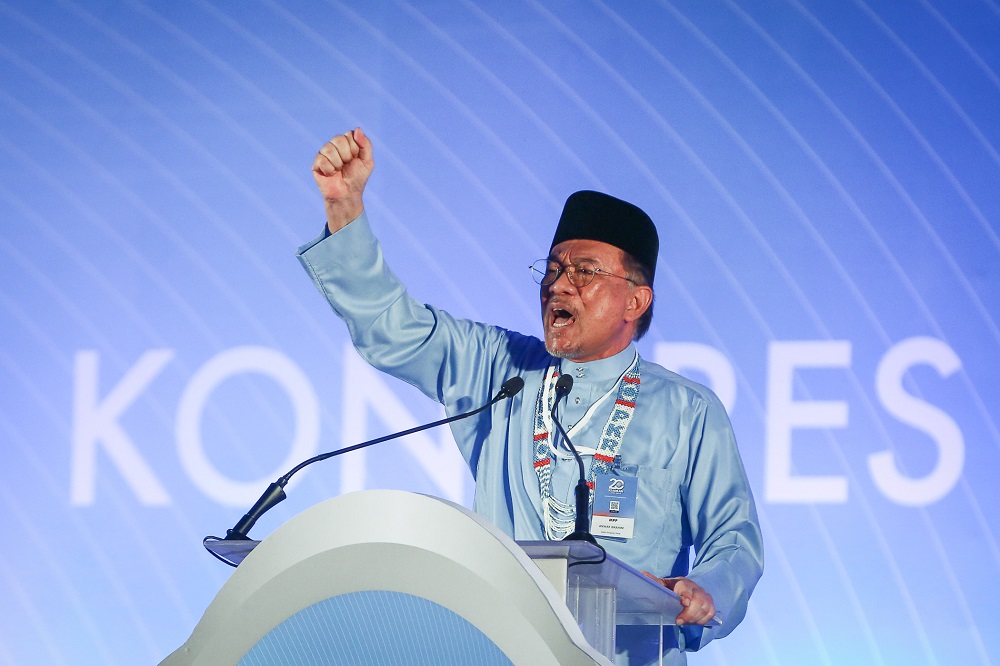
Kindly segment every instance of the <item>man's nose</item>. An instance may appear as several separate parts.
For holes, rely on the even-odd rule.
[[[560,273],[555,281],[548,285],[548,288],[553,291],[560,291],[564,292],[572,290],[576,288],[570,277],[569,271],[564,269]]]

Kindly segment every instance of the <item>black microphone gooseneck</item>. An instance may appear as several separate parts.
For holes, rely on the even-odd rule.
[[[596,540],[590,532],[590,522],[589,518],[590,506],[590,490],[587,483],[583,460],[556,416],[556,408],[561,398],[569,394],[573,385],[573,379],[571,375],[561,373],[555,387],[555,398],[551,412],[551,417],[565,440],[577,463],[579,471],[579,479],[575,489],[576,511],[574,532],[566,536],[563,540],[580,540],[587,541],[596,545]]]
[[[504,382],[498,394],[486,404],[474,410],[347,447],[324,453],[313,457],[300,463],[276,481],[271,483],[254,505],[232,529],[227,530],[227,536],[221,540],[214,537],[206,537],[206,549],[209,538],[218,541],[228,541],[249,540],[247,534],[259,518],[266,512],[285,499],[286,495],[283,489],[293,475],[303,468],[314,463],[346,453],[466,418],[482,412],[501,400],[515,396],[525,386],[522,377],[512,377]]]

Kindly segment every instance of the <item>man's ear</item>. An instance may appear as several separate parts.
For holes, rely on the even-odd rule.
[[[653,299],[653,292],[651,287],[647,286],[635,286],[630,294],[625,315],[625,321],[630,322],[638,320],[651,306]]]

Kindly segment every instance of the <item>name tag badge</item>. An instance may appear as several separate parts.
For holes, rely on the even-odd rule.
[[[617,476],[601,474],[595,478],[595,492],[591,525],[591,531],[594,535],[625,540],[633,537],[636,507],[637,487],[637,478],[633,476]]]

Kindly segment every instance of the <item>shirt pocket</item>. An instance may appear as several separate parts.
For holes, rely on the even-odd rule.
[[[681,537],[681,506],[676,475],[669,469],[649,467],[637,467],[638,484],[635,529],[632,541],[636,547],[651,547],[655,545],[657,550],[679,546]]]

